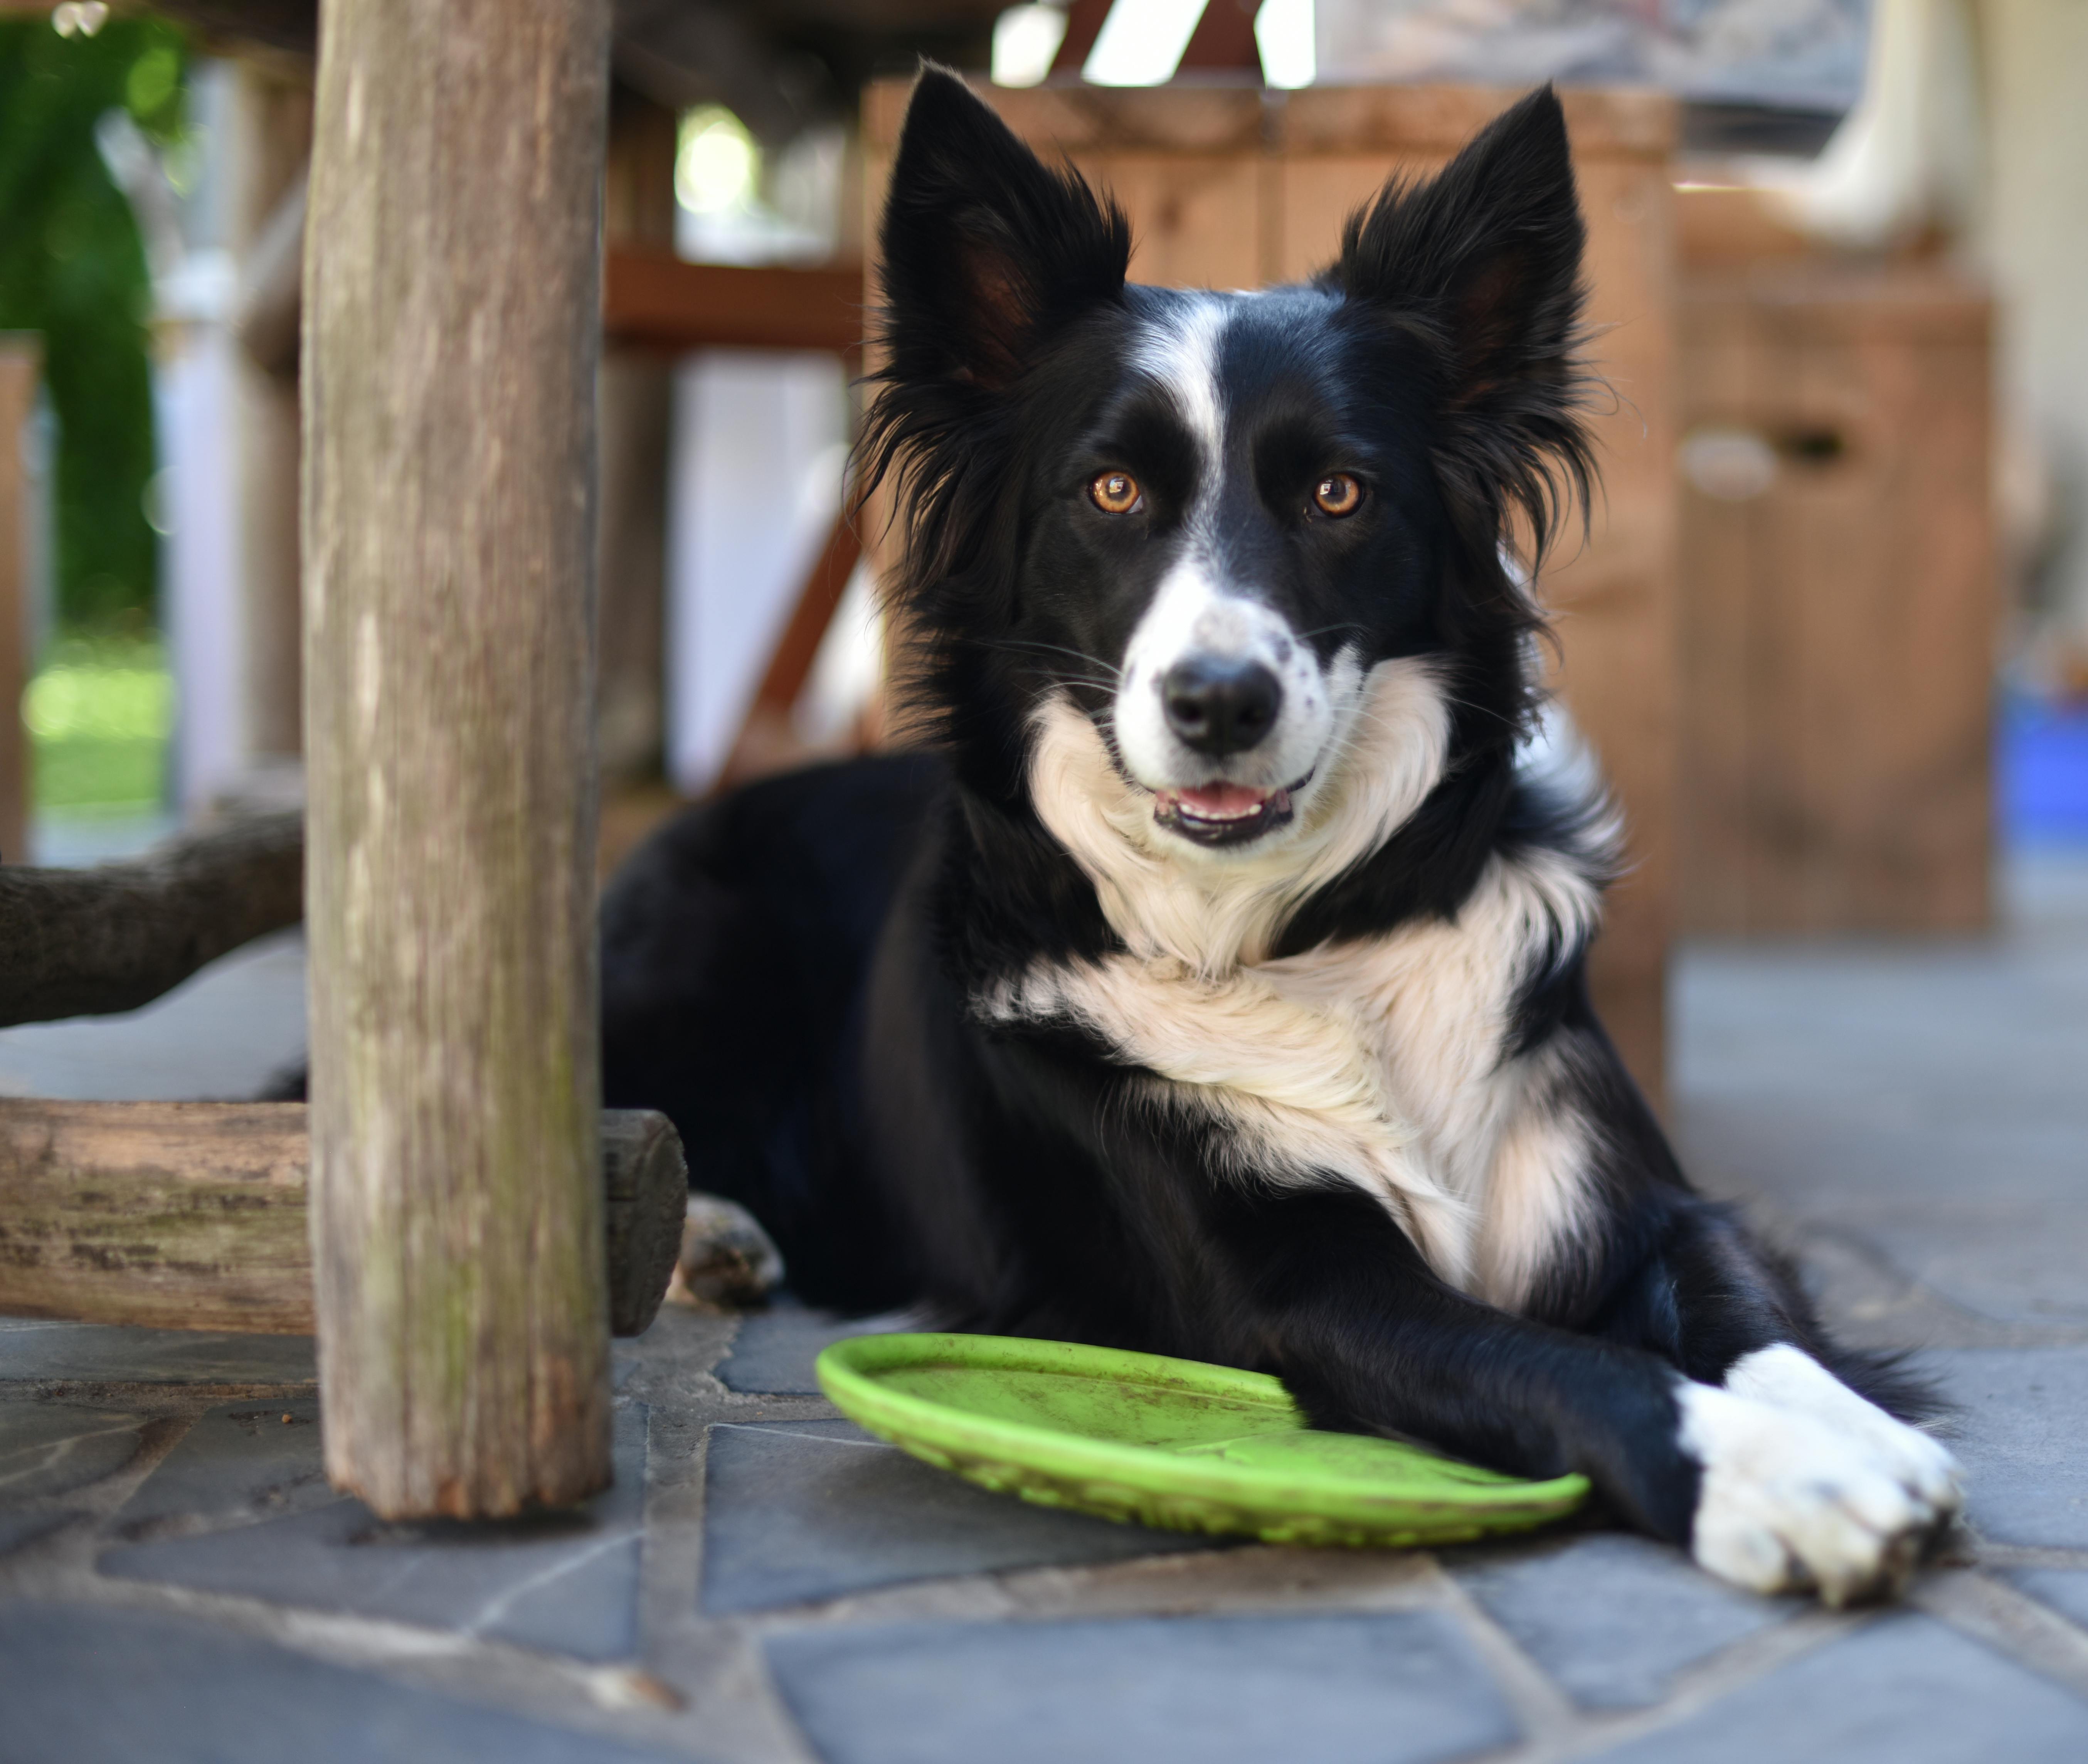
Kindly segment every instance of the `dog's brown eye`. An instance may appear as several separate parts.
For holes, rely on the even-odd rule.
[[[1362,501],[1362,488],[1356,478],[1346,473],[1330,474],[1319,482],[1314,491],[1313,501],[1319,512],[1329,516],[1338,518],[1354,513]]]
[[[1106,513],[1121,514],[1133,512],[1143,498],[1137,480],[1122,472],[1106,472],[1097,475],[1089,483],[1089,493],[1093,503]]]

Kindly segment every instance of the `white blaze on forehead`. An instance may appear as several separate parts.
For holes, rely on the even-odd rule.
[[[1232,302],[1214,293],[1185,293],[1149,321],[1133,349],[1131,366],[1166,393],[1192,440],[1196,454],[1196,478],[1177,558],[1127,645],[1116,699],[1115,726],[1119,751],[1132,775],[1151,790],[1194,786],[1220,780],[1271,790],[1292,786],[1315,770],[1333,726],[1335,689],[1319,658],[1281,614],[1254,595],[1254,583],[1230,580],[1215,539],[1217,503],[1224,482],[1226,413],[1218,366]],[[1216,760],[1188,747],[1167,724],[1162,687],[1168,671],[1192,656],[1205,656],[1238,665],[1260,663],[1276,678],[1283,695],[1276,724],[1254,748]]]
[[[1151,321],[1133,349],[1132,364],[1136,370],[1165,387],[1201,452],[1200,488],[1207,491],[1219,475],[1223,456],[1224,409],[1218,382],[1218,356],[1228,315],[1227,305],[1215,295],[1191,295]]]

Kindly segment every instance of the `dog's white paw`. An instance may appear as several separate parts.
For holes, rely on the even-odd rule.
[[[1883,1595],[1902,1586],[1919,1560],[1924,1544],[1952,1509],[1923,1493],[1927,1472],[1814,1415],[1702,1385],[1685,1383],[1679,1390],[1682,1446],[1703,1468],[1692,1536],[1692,1550],[1701,1565],[1726,1579],[1765,1594],[1814,1587],[1830,1606]]]
[[[1940,1441],[1891,1416],[1847,1387],[1812,1357],[1794,1346],[1779,1345],[1746,1355],[1727,1372],[1723,1388],[1734,1394],[1803,1414],[1825,1423],[1863,1449],[1943,1516],[1955,1514],[1963,1505],[1961,1474],[1954,1457]]]

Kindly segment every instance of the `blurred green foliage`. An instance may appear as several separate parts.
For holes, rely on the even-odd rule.
[[[150,277],[139,225],[96,147],[96,124],[109,110],[124,109],[154,143],[172,143],[182,129],[186,49],[176,28],[151,18],[109,17],[95,34],[62,36],[46,18],[0,19],[0,328],[43,333],[46,384],[58,422],[53,535],[58,617],[66,627],[94,629],[133,624],[153,606],[157,546],[143,505],[155,465],[149,352]]]
[[[158,803],[163,792],[173,707],[173,684],[163,649],[155,636],[70,636],[55,642],[25,695],[23,709],[35,751],[32,797],[40,811],[68,816],[138,812]]]

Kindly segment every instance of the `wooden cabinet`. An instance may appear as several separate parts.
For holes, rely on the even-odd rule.
[[[1570,533],[1541,587],[1561,640],[1560,689],[1608,771],[1628,820],[1632,871],[1617,888],[1594,965],[1598,1001],[1636,1074],[1657,1098],[1662,1090],[1666,962],[1674,921],[1679,634],[1675,567],[1678,516],[1674,478],[1673,196],[1667,165],[1675,127],[1672,102],[1652,92],[1572,92],[1564,95],[1588,222],[1596,358],[1616,392],[1594,418],[1605,486],[1587,546]],[[1131,90],[1089,87],[982,90],[1012,128],[1041,153],[1061,154],[1115,194],[1134,223],[1136,280],[1241,288],[1306,276],[1333,257],[1343,219],[1393,174],[1436,169],[1518,92],[1444,87],[1316,88],[1285,95],[1243,87],[1187,86]],[[864,114],[868,212],[877,214],[909,86],[890,81],[866,92]]]
[[[1682,820],[1684,918],[1691,931],[1710,933],[1963,931],[1989,922],[1991,695],[1998,606],[1990,488],[1990,305],[1982,292],[1940,266],[1793,259],[1692,273],[1680,302],[1684,422],[1683,556],[1685,615]]]

